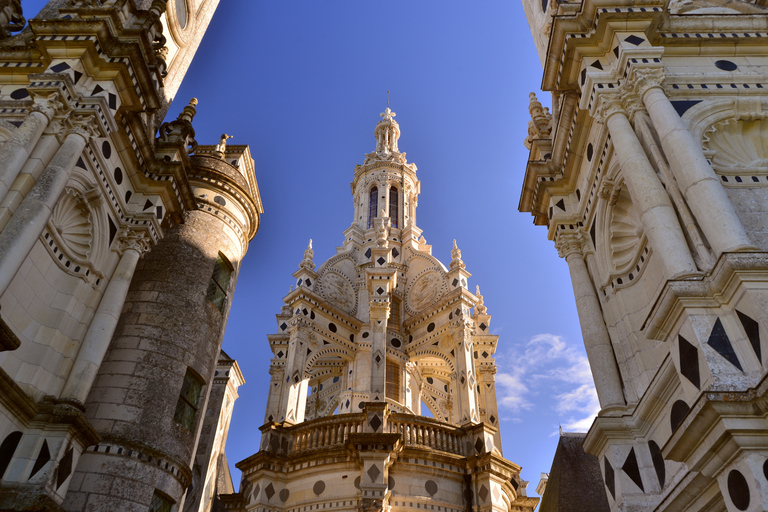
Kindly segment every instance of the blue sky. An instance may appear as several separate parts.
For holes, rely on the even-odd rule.
[[[222,0],[168,116],[174,118],[193,95],[199,100],[194,126],[199,144],[216,144],[221,133],[234,134],[233,144],[250,144],[265,211],[260,228],[243,263],[223,347],[239,363],[246,379],[237,402],[227,445],[227,457],[232,464],[257,452],[268,382],[269,350],[266,335],[277,331],[276,318],[309,239],[313,239],[317,265],[333,255],[352,219],[353,208],[349,185],[354,169],[375,146],[373,129],[386,105],[387,89],[401,129],[400,148],[417,167],[421,185],[417,221],[436,256],[447,265],[454,237],[471,274],[470,290],[479,285],[492,318],[491,331],[499,336],[497,386],[505,457],[523,467],[522,478],[530,481],[529,495],[534,495],[540,472],[549,472],[559,429],[586,431],[598,407],[581,338],[567,266],[546,237],[546,228],[533,226],[531,216],[517,211],[528,152],[523,146],[528,120],[528,92],[539,90],[542,71],[520,2],[512,0],[445,1],[282,1]],[[24,2],[29,17],[34,1]],[[240,471],[232,470],[237,485]],[[547,105],[548,94],[538,96]]]

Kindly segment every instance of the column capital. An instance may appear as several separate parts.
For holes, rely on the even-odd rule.
[[[632,85],[633,91],[638,98],[642,99],[646,92],[653,88],[662,88],[665,77],[665,73],[663,67],[633,67],[629,71],[627,83]]]
[[[592,115],[597,123],[604,124],[609,118],[615,114],[621,114],[628,115],[622,100],[622,94],[618,91],[616,91],[598,93],[593,110]]]
[[[141,258],[149,249],[151,244],[149,238],[144,232],[140,232],[127,228],[122,228],[117,237],[118,242],[116,247],[119,254],[123,254],[127,250],[135,250]]]
[[[556,239],[555,244],[559,256],[568,260],[571,255],[575,254],[582,258],[587,248],[586,235],[582,230],[573,230],[571,231],[561,232]]]
[[[34,103],[30,110],[32,112],[39,112],[46,116],[49,122],[56,116],[65,114],[72,110],[59,100],[59,92],[53,92],[48,94],[44,94],[31,89],[29,92],[33,99]]]
[[[94,115],[90,113],[80,114],[82,113],[71,113],[67,120],[68,134],[75,134],[80,136],[88,143],[91,139],[101,135],[100,127]]]

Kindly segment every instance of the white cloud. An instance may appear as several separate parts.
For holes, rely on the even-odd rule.
[[[562,428],[567,431],[587,431],[600,409],[588,361],[583,352],[568,344],[562,336],[544,333],[533,337],[526,343],[522,352],[512,350],[498,356],[497,364],[500,370],[496,377],[499,408],[515,415],[535,407],[550,407],[562,418]]]

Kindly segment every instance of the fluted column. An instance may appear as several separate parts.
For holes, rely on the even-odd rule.
[[[618,367],[608,331],[604,321],[601,307],[591,278],[583,258],[584,235],[580,233],[562,233],[555,242],[559,255],[565,258],[570,272],[583,339],[599,400],[602,409],[625,406],[622,384]]]
[[[613,145],[622,170],[621,174],[629,190],[633,203],[639,212],[644,230],[653,248],[660,256],[665,266],[669,279],[694,274],[697,270],[670,198],[661,183],[630,123],[621,103],[622,98],[618,93],[602,94],[597,117],[604,119],[613,140]]]
[[[43,133],[55,115],[63,110],[64,106],[58,99],[58,93],[54,92],[46,96],[39,96],[35,98],[35,103],[23,123],[15,130],[13,135],[0,146],[0,202],[4,198],[30,156]]]
[[[0,235],[0,296],[4,293],[26,258],[42,232],[71,175],[72,171],[86,144],[95,133],[89,117],[76,116],[71,119],[71,128],[63,143]]]
[[[76,400],[84,404],[108,348],[118,322],[138,260],[150,246],[145,234],[126,229],[118,237],[119,250],[122,254],[119,262],[108,284],[84,339],[63,390],[62,397]]]
[[[662,89],[663,69],[636,69],[634,74],[638,83],[639,93],[652,121],[672,170],[684,194],[688,204],[716,254],[747,249],[754,249],[739,218],[720,181],[704,156],[701,146],[695,140]]]

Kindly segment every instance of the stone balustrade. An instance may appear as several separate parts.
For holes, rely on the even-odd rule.
[[[423,417],[406,414],[392,413],[388,419],[388,432],[393,433],[400,433],[402,437],[402,443],[407,447],[420,447],[443,452],[447,452],[458,455],[465,455],[465,444],[464,439],[466,432],[460,427]]]

